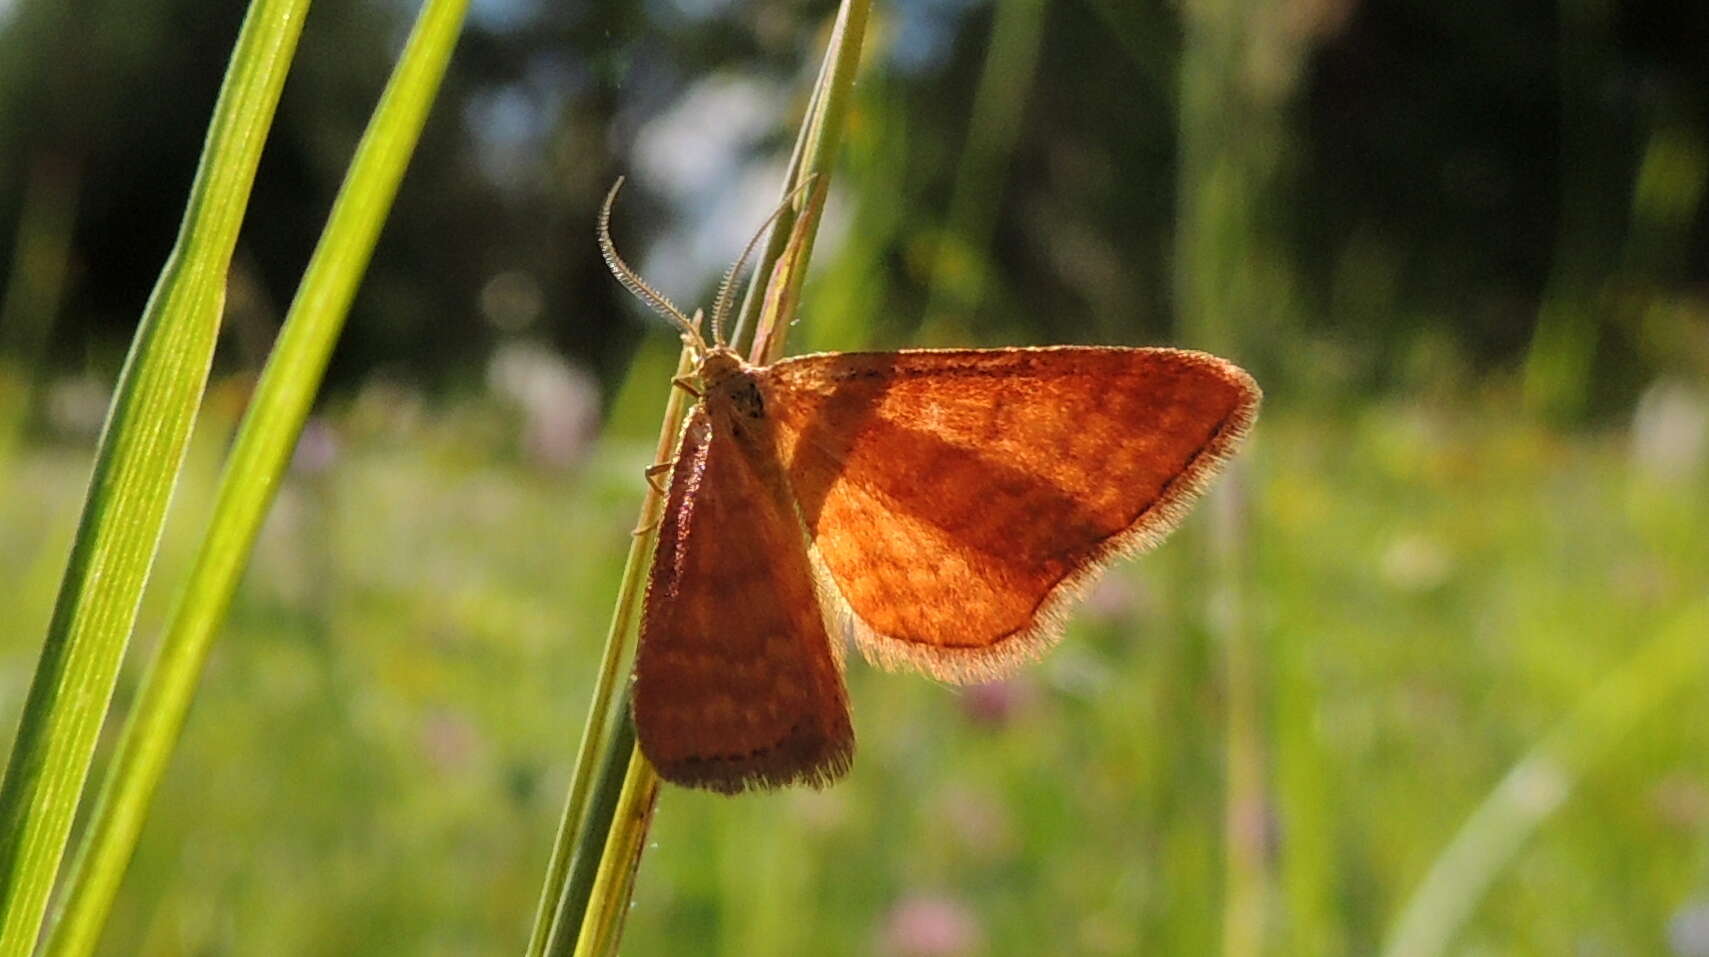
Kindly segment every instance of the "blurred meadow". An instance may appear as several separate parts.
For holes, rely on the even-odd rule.
[[[727,798],[669,788],[662,793],[623,942],[625,954],[1709,954],[1709,57],[1709,6],[1651,1],[1461,5],[1412,0],[896,0],[875,4],[838,170],[790,351],[931,345],[1164,344],[1210,349],[1249,368],[1267,391],[1263,414],[1238,464],[1165,547],[1104,576],[1053,653],[1011,681],[958,689],[849,662],[857,761],[834,788]],[[599,201],[619,173],[631,177],[612,228],[630,262],[680,304],[699,304],[773,205],[835,5],[817,0],[478,0],[220,638],[102,939],[109,954],[517,954],[527,938],[677,351],[675,337],[608,277],[592,238]],[[240,4],[0,0],[0,698],[0,729],[10,741],[55,603],[114,380],[177,225],[241,12]],[[416,3],[320,0],[309,13],[232,263],[219,351],[95,764],[97,780],[197,548],[234,430]]]

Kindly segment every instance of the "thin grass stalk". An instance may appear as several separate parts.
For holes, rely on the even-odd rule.
[[[1270,711],[1272,730],[1276,820],[1286,821],[1286,838],[1279,853],[1277,898],[1278,912],[1286,915],[1280,949],[1284,953],[1333,955],[1346,952],[1344,927],[1337,912],[1337,874],[1341,872],[1336,859],[1333,788],[1324,743],[1317,727],[1320,692],[1313,664],[1318,643],[1313,629],[1297,626],[1276,628],[1270,632],[1271,668],[1269,683],[1275,700]],[[1266,616],[1275,622],[1291,616],[1285,611]]]
[[[636,730],[632,721],[618,720],[610,728],[611,741],[597,755],[601,762],[576,841],[576,847],[603,849],[613,825],[624,781],[630,769],[630,757],[634,749]],[[579,931],[580,918],[594,889],[601,861],[601,854],[585,853],[576,855],[570,865],[563,893],[564,899],[577,902],[576,923],[561,925],[567,930],[573,926]],[[627,714],[632,700],[632,686],[626,684],[613,714]],[[574,945],[574,935],[567,933],[557,944],[560,950],[567,950]]]
[[[307,0],[255,0],[247,12],[219,95],[178,237],[147,305],[118,384],[98,449],[86,502],[0,792],[0,955],[25,955],[35,947],[50,893],[152,561],[209,370],[224,299],[227,272],[260,155],[308,6]]]
[[[1286,3],[1237,0],[1188,0],[1181,7],[1181,39],[1178,66],[1178,143],[1175,284],[1181,340],[1191,346],[1240,357],[1241,348],[1282,341],[1296,320],[1296,269],[1270,212],[1284,205],[1288,189],[1292,107],[1318,22],[1298,19]],[[1232,957],[1261,954],[1273,936],[1269,904],[1275,897],[1267,828],[1268,809],[1274,806],[1265,760],[1267,707],[1262,679],[1271,673],[1270,653],[1261,634],[1238,613],[1251,594],[1241,575],[1249,533],[1213,534],[1208,542],[1214,603],[1207,621],[1209,634],[1220,652],[1226,709],[1221,941],[1223,953]],[[1206,506],[1221,521],[1246,526],[1239,501],[1249,488],[1251,459],[1243,459],[1207,497]]]
[[[756,332],[749,350],[750,361],[767,364],[781,357],[790,321],[794,318],[812,249],[829,187],[832,168],[841,143],[870,10],[870,0],[846,0],[840,7],[827,45],[827,56],[821,67],[781,194],[786,198],[796,193],[810,178],[814,181],[798,208],[805,227],[798,227],[797,218],[788,212],[779,217],[748,292],[757,311]],[[786,260],[794,264],[785,270],[780,266]]]
[[[605,842],[605,853],[598,864],[588,898],[589,903],[576,944],[575,954],[616,956],[661,782],[656,772],[634,744],[633,722],[626,717],[614,739],[630,741],[629,758],[620,793],[614,807]]]
[[[779,199],[779,204],[787,204],[777,214],[763,251],[756,264],[740,305],[737,310],[730,341],[732,348],[740,349],[740,345],[746,338],[749,327],[757,324],[776,264],[782,257],[795,223],[797,204],[789,201],[794,192],[789,185],[801,183],[810,132],[822,107],[822,95],[834,66],[833,58],[828,56],[821,64],[807,108],[804,120],[793,146],[785,171],[784,191]],[[837,47],[834,36],[830,48]]]
[[[1211,515],[1209,548],[1211,568],[1208,618],[1210,629],[1222,647],[1227,721],[1224,742],[1225,788],[1223,831],[1224,860],[1223,953],[1232,957],[1262,954],[1269,893],[1266,822],[1268,801],[1260,709],[1262,660],[1248,614],[1244,558],[1248,551],[1250,520],[1247,498],[1250,483],[1244,459],[1233,463],[1223,484],[1207,499]]]
[[[1464,822],[1400,912],[1383,950],[1384,957],[1425,957],[1445,953],[1497,877],[1541,824],[1569,798],[1573,789],[1643,719],[1650,716],[1688,686],[1709,679],[1709,601],[1697,601],[1673,620],[1583,698],[1579,706],[1516,764]]]
[[[1034,79],[1043,35],[1044,0],[1000,0],[975,97],[972,114],[933,271],[921,334],[929,342],[966,340],[969,318],[978,312],[989,270],[982,266],[969,270],[966,266],[989,247],[1000,206],[1000,198],[1022,126],[1022,119]]]
[[[614,806],[634,736],[631,728],[627,745],[611,736],[613,716],[627,716],[622,667],[629,654],[650,556],[664,505],[664,496],[648,482],[636,531],[631,542],[591,699],[572,779],[525,954],[530,957],[567,952],[578,935],[592,879],[570,885],[572,868],[596,867],[602,854],[605,829],[588,829],[589,806],[599,804]],[[672,386],[668,394],[654,461],[666,461],[674,451],[688,410],[687,393]],[[695,359],[691,350],[684,348],[673,376],[678,378],[692,371]]]
[[[869,0],[843,0],[828,43],[827,62],[821,70],[798,143],[797,158],[782,194],[790,196],[811,180],[788,227],[780,221],[754,276],[756,285],[764,281],[765,291],[749,357],[755,363],[773,362],[781,353],[811,254],[813,237],[820,219],[859,61],[870,5]],[[548,954],[611,955],[617,951],[660,781],[638,748],[631,744],[625,775],[609,829],[604,836],[597,870],[588,898],[579,915],[565,913],[550,935]],[[624,726],[610,743],[633,738],[632,718],[626,707],[615,717]],[[595,848],[585,844],[575,853],[593,855]],[[780,245],[774,240],[787,230],[788,239]]]
[[[1604,317],[1611,311],[1608,294],[1610,251],[1607,237],[1620,235],[1627,227],[1607,198],[1606,183],[1618,181],[1625,169],[1627,142],[1598,119],[1608,78],[1614,74],[1616,6],[1606,0],[1557,0],[1558,30],[1556,75],[1559,99],[1559,138],[1562,160],[1558,202],[1560,213],[1554,263],[1542,296],[1523,370],[1523,399],[1532,412],[1569,419],[1581,413],[1586,402]]]
[[[782,356],[790,324],[795,316],[840,145],[858,68],[870,7],[870,0],[843,0],[829,40],[826,63],[821,72],[803,129],[802,163],[792,178],[784,184],[784,195],[789,196],[810,180],[797,221],[776,226],[777,234],[789,233],[789,240],[765,273],[756,271],[756,285],[763,274],[766,290],[749,356],[754,363],[771,363]]]
[[[363,137],[240,428],[222,478],[210,526],[146,674],[71,873],[65,906],[49,937],[47,952],[62,957],[89,954],[96,945],[157,787],[179,737],[214,638],[222,622],[323,377],[324,371],[445,71],[469,0],[427,0]]]
[[[20,441],[43,366],[42,360],[63,295],[70,258],[81,177],[78,163],[54,152],[42,152],[32,160],[18,221],[13,260],[0,307],[0,339],[10,356],[0,356],[4,366],[0,380],[0,465],[9,461]]]

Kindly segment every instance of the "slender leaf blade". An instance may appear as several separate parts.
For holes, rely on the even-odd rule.
[[[71,876],[65,910],[47,945],[51,955],[90,954],[98,940],[156,789],[183,726],[213,638],[222,622],[319,386],[330,355],[440,83],[466,13],[468,0],[428,0],[364,135],[240,429],[221,482],[213,517],[185,589],[180,595],[124,733]]]
[[[245,17],[222,87],[177,240],[148,303],[121,376],[99,445],[89,492],[0,793],[0,955],[26,954],[35,946],[42,918],[154,554],[209,370],[223,304],[225,279],[258,161],[308,5],[307,0],[255,0]]]

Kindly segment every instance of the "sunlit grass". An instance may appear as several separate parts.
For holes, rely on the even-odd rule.
[[[629,685],[620,678],[620,666],[630,655],[641,610],[645,569],[665,506],[661,486],[650,486],[644,495],[617,594],[563,814],[552,849],[526,952],[602,957],[618,950],[662,781],[639,749],[631,715]],[[692,338],[710,335],[713,345],[740,348],[749,333],[748,360],[764,365],[781,357],[799,303],[859,71],[870,5],[868,0],[844,0],[838,8],[781,190],[783,204],[773,216],[770,236],[750,275],[739,275],[745,262],[731,266],[705,328],[693,330],[679,313],[676,318],[685,326],[683,348],[675,372],[679,377],[693,370]],[[670,386],[654,458],[661,463],[673,454],[689,404],[682,392]],[[732,311],[733,328],[724,328],[725,310],[734,305],[732,280],[747,282],[746,300]],[[607,260],[617,269],[615,250],[606,245]],[[615,185],[607,199],[607,213],[618,189]]]
[[[223,627],[226,611],[320,384],[321,378],[461,30],[467,0],[428,0],[355,155],[324,232],[247,409],[222,476],[212,518],[136,700],[126,718],[111,768],[98,793],[83,842],[66,879],[60,914],[46,943],[47,954],[76,957],[93,950],[197,689],[210,646]]]
[[[214,109],[181,226],[140,321],[98,442],[91,476],[72,485],[88,490],[0,788],[0,954],[27,954],[33,951],[149,572],[209,371],[224,305],[226,277],[257,166],[306,12],[307,0],[256,0],[245,17]]]

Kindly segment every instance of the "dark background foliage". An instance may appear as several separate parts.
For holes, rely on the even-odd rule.
[[[1629,291],[1608,304],[1599,336],[1599,397],[1628,397],[1655,366],[1703,359],[1645,350],[1634,314],[1658,297],[1693,296],[1700,306],[1709,236],[1702,204],[1660,236],[1646,236],[1633,197],[1641,162],[1657,136],[1682,135],[1701,155],[1709,117],[1709,15],[1700,4],[1457,3],[1301,1],[1287,9],[1311,43],[1284,92],[1287,130],[1269,216],[1301,291],[1280,351],[1323,340],[1346,350],[1353,384],[1391,386],[1421,335],[1450,345],[1475,368],[1511,366],[1522,360],[1552,277]],[[644,130],[710,75],[743,77],[789,89],[816,54],[826,3],[540,3],[497,0],[479,4],[336,357],[332,387],[344,390],[378,368],[442,389],[472,379],[486,350],[517,323],[615,382],[644,329],[596,258],[589,234],[599,198],[616,175],[646,161]],[[972,251],[995,281],[974,326],[1029,341],[1170,339],[1169,257],[1176,209],[1178,10],[1172,5],[1083,0],[1045,7],[1037,70],[994,196],[989,245]],[[235,5],[168,0],[149,4],[18,2],[1,37],[0,256],[15,242],[20,201],[35,172],[65,179],[77,203],[70,276],[51,340],[55,366],[110,368],[121,352],[171,237],[239,11]],[[410,11],[406,5],[323,0],[312,15],[260,174],[241,249],[226,367],[254,366],[291,292]],[[895,163],[911,215],[880,240],[889,280],[868,308],[889,340],[902,341],[922,317],[993,13],[981,3],[911,0],[891,7],[873,51],[865,121],[897,134]],[[637,256],[652,235],[678,230],[683,211],[644,181],[627,196],[616,229]],[[734,143],[674,143],[679,150],[733,151],[734,169],[786,150],[791,109]],[[502,298],[521,290],[523,314],[494,319],[482,289]],[[1347,274],[1376,269],[1391,288],[1375,299]],[[671,274],[703,276],[678,296],[702,292],[715,257]],[[737,236],[763,215],[763,205],[723,229]]]

